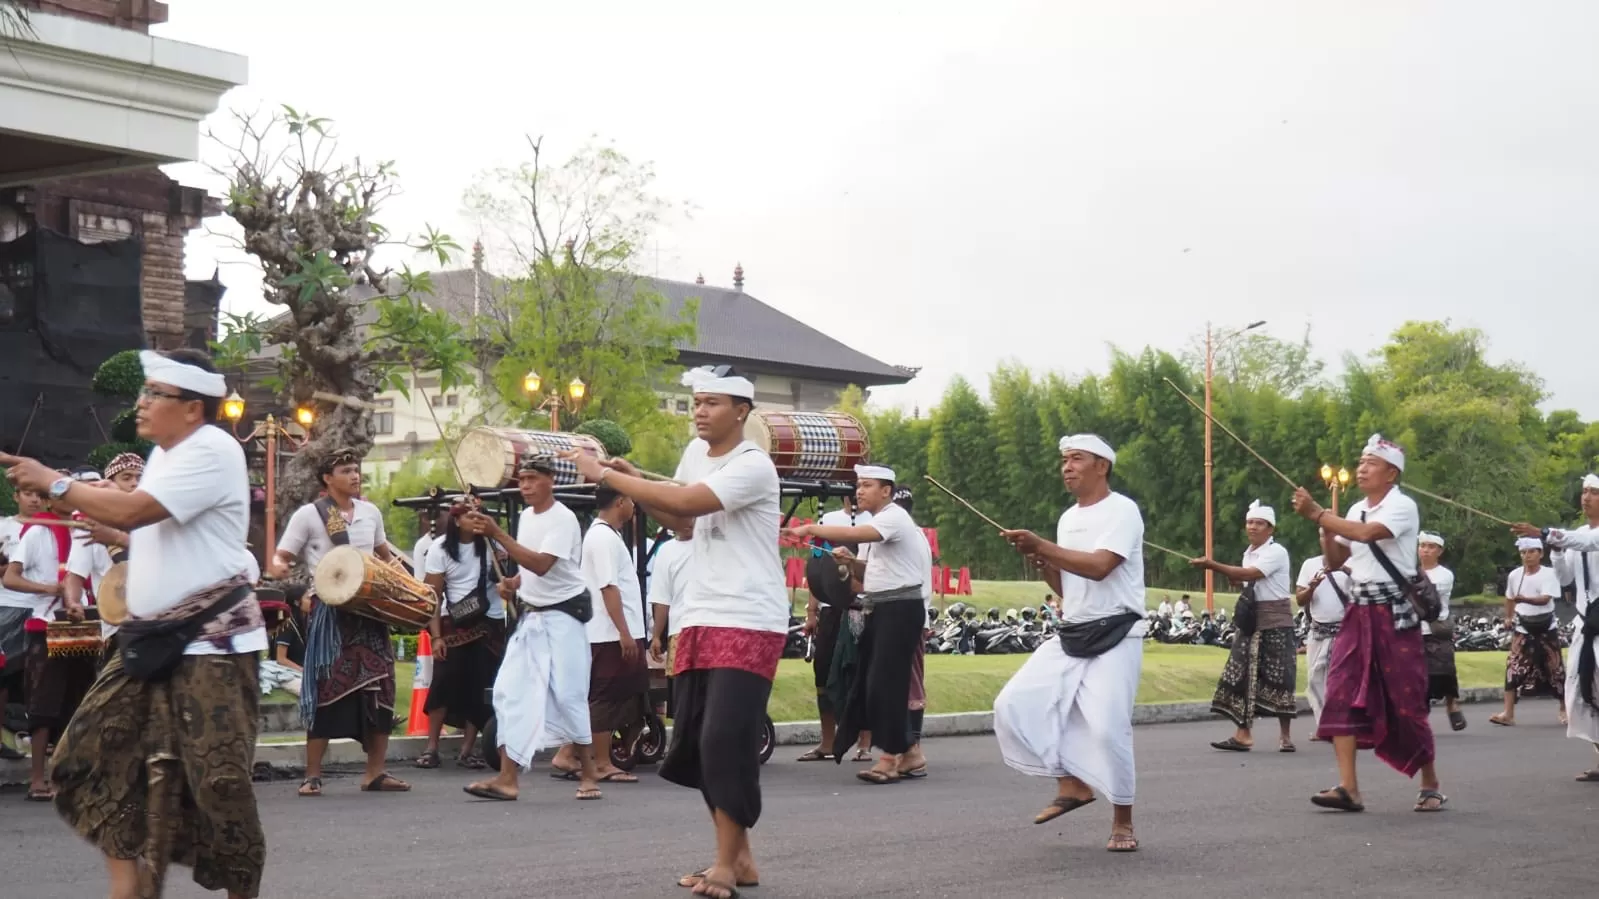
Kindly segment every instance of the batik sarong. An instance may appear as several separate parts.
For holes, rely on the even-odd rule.
[[[1297,683],[1297,660],[1293,627],[1276,627],[1258,631],[1247,638],[1240,635],[1235,638],[1212,701],[1211,710],[1228,718],[1241,728],[1251,728],[1256,717],[1293,718],[1297,713],[1295,694]]]
[[[1517,699],[1532,696],[1548,696],[1560,699],[1565,697],[1566,671],[1557,629],[1552,626],[1543,633],[1534,635],[1514,631],[1506,665],[1505,691],[1516,693]]]

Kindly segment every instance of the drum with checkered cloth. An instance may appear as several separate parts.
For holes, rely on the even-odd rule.
[[[744,437],[769,454],[780,477],[785,479],[851,483],[855,481],[854,467],[870,460],[870,446],[865,427],[855,418],[845,413],[776,411],[756,409],[746,422]]]
[[[606,452],[597,439],[583,434],[488,427],[477,427],[466,433],[456,448],[455,463],[460,475],[474,487],[494,489],[517,486],[517,462],[524,454],[537,453],[556,455],[577,449],[603,460],[607,458]],[[574,485],[584,483],[573,462],[562,460],[556,463],[555,481],[559,485]]]

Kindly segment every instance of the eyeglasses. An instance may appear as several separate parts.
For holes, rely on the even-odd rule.
[[[180,393],[166,393],[147,386],[142,388],[139,395],[141,399],[155,400],[160,399],[185,400],[189,398]]]

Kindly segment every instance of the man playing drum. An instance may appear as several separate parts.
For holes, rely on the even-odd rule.
[[[405,792],[411,786],[385,771],[386,752],[394,719],[395,689],[395,658],[389,627],[375,620],[337,610],[315,599],[308,624],[300,709],[307,727],[306,776],[298,794],[302,796],[322,795],[321,766],[330,739],[358,739],[367,755],[361,790],[372,792]],[[267,571],[270,576],[283,579],[299,557],[311,572],[335,546],[349,546],[387,562],[392,561],[381,514],[375,505],[357,498],[362,486],[360,460],[351,449],[340,449],[326,456],[318,469],[327,495],[298,509],[290,519]]]

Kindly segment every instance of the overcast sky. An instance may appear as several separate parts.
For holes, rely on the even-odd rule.
[[[655,275],[727,285],[741,261],[749,293],[887,362],[923,367],[911,386],[876,393],[885,403],[930,406],[956,373],[978,382],[1001,360],[1076,374],[1105,368],[1109,346],[1181,348],[1210,321],[1227,328],[1264,318],[1272,335],[1296,340],[1307,324],[1324,359],[1370,350],[1406,318],[1445,318],[1489,332],[1495,359],[1521,359],[1545,378],[1552,407],[1599,418],[1592,329],[1599,229],[1597,4],[1590,2],[1131,2],[888,2],[816,0],[778,13],[767,3],[621,0],[593,3],[384,0],[275,0],[270,5],[172,0],[162,35],[248,55],[251,83],[225,98],[231,108],[286,103],[335,119],[349,152],[397,160],[406,192],[383,217],[396,233],[435,223],[469,245],[475,226],[460,213],[462,191],[481,169],[523,161],[530,133],[561,159],[594,134],[658,168],[660,193],[698,206],[695,216],[660,234]],[[261,307],[256,277],[214,238],[190,241],[190,274],[207,276],[219,258],[233,311]]]

